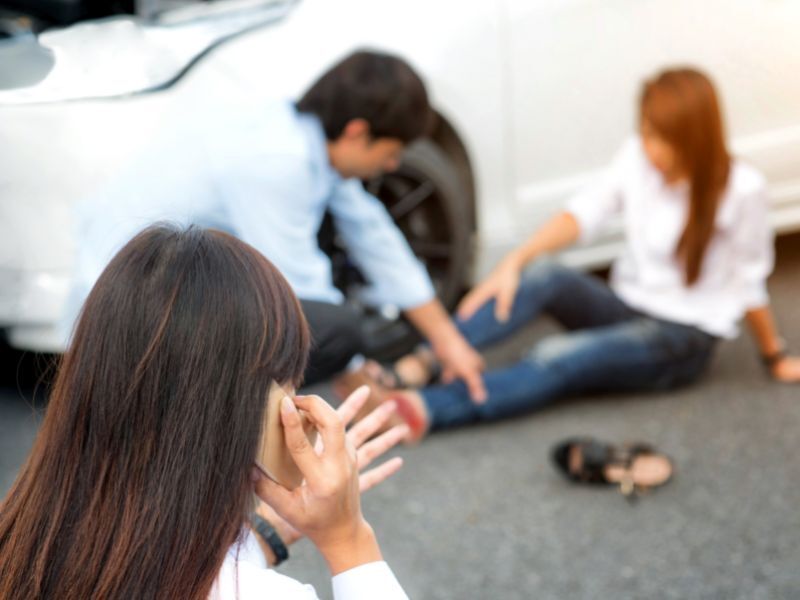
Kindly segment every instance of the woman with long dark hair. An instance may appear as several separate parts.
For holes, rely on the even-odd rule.
[[[745,316],[771,376],[783,382],[800,382],[800,360],[788,355],[771,316],[766,281],[773,267],[773,240],[768,224],[765,180],[758,171],[731,156],[726,145],[719,103],[710,79],[693,68],[668,69],[644,84],[640,100],[639,135],[624,145],[603,177],[568,202],[566,209],[537,230],[530,239],[503,259],[493,272],[464,298],[458,310],[459,326],[469,343],[481,349],[498,342],[546,312],[568,331],[541,341],[518,363],[486,373],[487,401],[472,403],[463,385],[456,381],[413,390],[389,389],[400,379],[411,385],[423,383],[430,374],[433,355],[424,349],[397,362],[392,374],[369,364],[363,371],[340,381],[339,389],[350,389],[354,381],[375,380],[373,399],[394,397],[416,440],[430,430],[513,416],[567,396],[601,391],[664,390],[696,381],[705,371],[718,340],[738,335],[738,321]],[[541,258],[575,242],[589,240],[616,218],[622,221],[626,243],[611,272],[610,284]]]
[[[309,536],[329,563],[337,598],[360,597],[371,589],[381,597],[406,598],[381,556],[375,537],[360,511],[358,468],[393,444],[404,433],[398,431],[355,449],[387,411],[371,416],[372,425],[346,436],[343,417],[317,397],[282,398],[281,413],[288,449],[306,480],[291,492],[259,475],[253,465],[263,433],[262,425],[269,389],[274,381],[290,392],[301,382],[310,340],[300,306],[280,273],[256,250],[227,234],[195,228],[184,231],[158,225],[138,235],[118,253],[104,271],[84,305],[69,352],[63,357],[41,429],[30,455],[0,508],[0,599],[175,598],[316,598],[313,589],[267,569],[248,524],[258,494],[276,529]],[[302,428],[298,409],[305,412],[322,437],[319,447],[312,448]],[[400,466],[398,458],[364,475],[362,485],[378,482]],[[343,412],[355,412],[358,400],[350,400]],[[271,548],[281,548],[280,540],[268,535]]]

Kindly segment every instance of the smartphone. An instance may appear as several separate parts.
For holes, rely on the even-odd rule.
[[[293,459],[286,444],[284,430],[280,415],[281,402],[284,396],[292,397],[276,383],[272,382],[269,390],[258,454],[255,462],[257,466],[267,477],[286,488],[292,490],[302,484],[303,476]],[[303,410],[299,411],[304,430],[312,446],[316,443],[317,431]]]

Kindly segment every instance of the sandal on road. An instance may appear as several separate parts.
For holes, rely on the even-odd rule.
[[[620,446],[616,446],[587,437],[567,439],[554,446],[551,452],[551,458],[556,468],[571,481],[581,483],[607,485],[618,485],[621,493],[629,499],[634,499],[638,494],[667,483],[673,475],[674,467],[671,459],[648,444],[638,443]]]

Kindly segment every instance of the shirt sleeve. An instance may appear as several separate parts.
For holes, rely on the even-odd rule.
[[[243,530],[243,537],[229,549],[219,574],[214,583],[209,600],[262,600],[268,598],[280,598],[284,600],[319,600],[312,586],[297,581],[268,568],[252,531],[248,528]],[[376,598],[383,600],[409,600],[386,562],[378,561],[358,566],[332,577],[334,600],[372,600]]]
[[[636,140],[629,140],[617,154],[612,162],[598,177],[594,178],[566,203],[566,210],[574,216],[579,226],[579,242],[588,243],[594,240],[613,217],[621,214],[623,207],[622,184],[625,170],[636,149]]]
[[[329,209],[334,218],[339,235],[343,238],[351,259],[361,270],[370,285],[365,294],[365,300],[374,304],[392,304],[404,309],[414,308],[433,299],[435,295],[434,289],[426,270],[414,254],[382,203],[366,191],[358,180],[344,180],[337,186],[329,204]]]
[[[225,186],[223,199],[231,227],[238,237],[254,247],[271,261],[287,279],[298,297],[336,303],[342,299],[334,288],[331,279],[331,266],[328,258],[319,247],[316,234],[317,213],[322,210],[314,186],[315,174],[306,161],[294,156],[268,156],[245,159],[230,164],[224,175]]]
[[[765,182],[762,177],[756,190],[744,198],[734,234],[734,245],[736,256],[738,287],[741,300],[746,310],[763,307],[770,303],[767,288],[767,279],[774,268],[774,236],[768,221],[768,202]]]
[[[382,600],[409,600],[407,596],[386,562],[381,561],[358,566],[335,576],[332,581],[334,600],[372,600],[378,598]]]

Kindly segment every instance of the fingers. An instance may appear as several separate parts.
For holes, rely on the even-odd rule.
[[[441,381],[445,384],[449,384],[456,380],[457,376],[455,372],[452,368],[444,368],[440,377]]]
[[[318,430],[323,443],[324,452],[333,451],[338,452],[344,448],[344,425],[340,416],[327,402],[318,396],[298,396],[293,400],[297,407],[305,411],[309,419]],[[287,436],[287,444],[290,441]],[[298,427],[299,425],[299,414],[298,416]]]
[[[362,444],[380,430],[382,426],[386,423],[396,410],[396,404],[392,401],[383,402],[383,403],[353,426],[347,433],[348,438],[356,448],[360,447]]]
[[[349,424],[355,417],[358,412],[368,400],[370,391],[368,386],[362,385],[350,394],[344,402],[338,407],[337,412],[345,426]]]
[[[484,285],[479,285],[467,294],[458,306],[456,313],[459,318],[463,320],[471,318],[480,307],[493,297],[494,293],[491,287]]]
[[[384,481],[398,471],[403,466],[403,459],[400,457],[395,457],[382,464],[359,475],[359,486],[362,493]]]
[[[360,447],[357,452],[357,461],[359,470],[363,469],[373,462],[377,458],[406,438],[409,433],[409,427],[406,425],[397,425],[376,438]]]
[[[306,478],[315,475],[319,469],[318,458],[304,430],[300,415],[295,404],[287,395],[281,401],[281,420],[284,427],[284,436],[288,450],[300,470]]]
[[[478,369],[468,371],[463,374],[463,378],[467,386],[472,401],[476,404],[482,404],[486,402],[487,398],[487,394],[482,375]]]
[[[506,322],[510,317],[513,304],[517,289],[517,285],[505,285],[498,291],[495,307],[495,318],[500,322]]]

